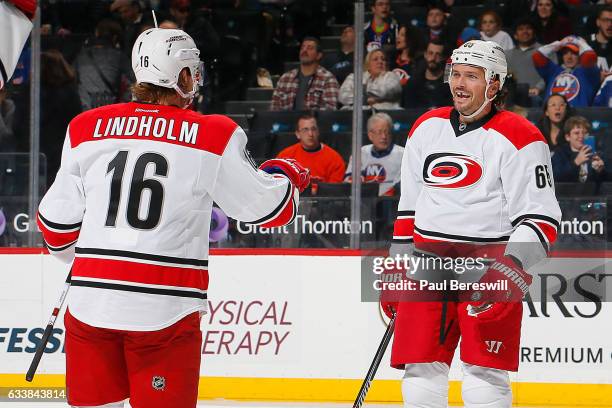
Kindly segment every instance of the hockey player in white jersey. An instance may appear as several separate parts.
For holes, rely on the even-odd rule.
[[[10,80],[33,25],[31,21],[34,17],[37,5],[36,0],[0,0],[0,89]]]
[[[402,389],[405,408],[447,408],[449,368],[460,337],[463,372],[462,397],[466,408],[510,408],[512,400],[508,371],[517,371],[522,313],[522,299],[533,279],[526,271],[545,257],[556,237],[561,214],[554,192],[549,150],[541,132],[524,118],[510,112],[496,110],[495,103],[508,72],[504,52],[495,42],[475,40],[467,42],[452,53],[448,80],[454,105],[429,111],[417,120],[409,133],[402,162],[401,189],[397,220],[394,225],[392,252],[418,253],[424,251],[438,255],[448,250],[455,255],[493,259],[478,279],[481,283],[501,281],[507,285],[507,290],[472,292],[466,297],[458,296],[448,301],[400,302],[396,299],[382,297],[381,304],[387,315],[397,312],[391,366],[405,370]]]
[[[309,171],[293,160],[272,159],[255,168],[245,148],[247,139],[244,131],[226,116],[217,115],[207,116],[185,109],[197,93],[202,74],[199,52],[192,38],[183,31],[154,28],[141,33],[133,47],[132,62],[137,82],[133,90],[135,102],[105,106],[80,114],[69,124],[63,149],[61,167],[54,182],[40,204],[38,222],[50,253],[72,263],[71,283],[65,320],[66,379],[69,405],[76,406],[122,407],[128,398],[133,408],[193,408],[197,403],[201,350],[200,314],[206,312],[208,280],[208,238],[213,200],[230,216],[240,221],[267,227],[281,226],[292,222],[297,215],[299,194],[309,183]]]

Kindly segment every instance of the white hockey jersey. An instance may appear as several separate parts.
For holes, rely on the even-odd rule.
[[[227,117],[219,115],[206,116],[176,107],[134,103],[126,103],[97,108],[77,116],[69,125],[63,149],[61,167],[54,182],[40,204],[38,223],[50,252],[70,261],[74,258],[68,303],[71,313],[81,321],[97,327],[146,331],[164,328],[193,312],[206,310],[208,281],[208,238],[213,200],[230,216],[240,221],[268,227],[279,226],[292,222],[297,212],[299,193],[285,176],[269,175],[255,168],[245,149],[247,138],[243,130]]]
[[[393,243],[413,243],[417,247],[440,242],[467,243],[502,243],[506,253],[517,257],[526,269],[543,258],[556,238],[561,216],[561,212],[555,196],[549,150],[543,137],[536,127],[522,117],[511,112],[494,110],[480,121],[467,125],[459,123],[459,113],[450,106],[427,112],[416,121],[409,134],[402,162],[401,195],[398,207],[398,216],[394,226]]]
[[[29,18],[15,6],[7,2],[0,1],[0,88],[11,78],[25,43],[29,35],[33,25]]]
[[[404,148],[398,145],[392,144],[389,150],[381,153],[375,151],[372,144],[361,147],[361,175],[363,183],[380,183],[379,190],[379,195],[382,196],[386,194],[392,189],[394,185],[400,182],[401,166]],[[352,157],[351,155],[345,176],[345,181],[351,181],[352,177]]]

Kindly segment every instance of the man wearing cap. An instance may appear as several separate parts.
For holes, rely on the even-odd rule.
[[[532,58],[537,71],[547,83],[546,96],[556,93],[565,96],[571,106],[576,107],[590,106],[594,95],[599,87],[600,77],[599,70],[596,65],[597,56],[585,40],[577,36],[568,36],[559,41],[556,41],[541,47],[533,54]],[[553,54],[558,52],[560,55],[561,65],[554,62],[551,58]]]

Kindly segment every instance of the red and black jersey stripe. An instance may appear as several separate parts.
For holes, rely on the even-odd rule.
[[[512,224],[515,228],[521,225],[523,225],[533,230],[544,248],[546,252],[548,252],[556,240],[560,226],[559,222],[552,218],[543,215],[535,214],[524,214],[512,221]]]
[[[285,195],[278,206],[269,214],[257,220],[245,223],[248,224],[258,225],[267,228],[277,227],[289,224],[294,220],[297,215],[297,206],[294,187],[289,181]]]
[[[67,249],[76,243],[80,233],[81,223],[66,224],[54,222],[47,219],[42,214],[38,213],[37,218],[37,224],[43,235],[45,246],[52,252],[59,252]]]
[[[414,239],[414,227],[415,211],[402,210],[404,211],[398,211],[397,218],[394,224],[393,237],[392,243],[412,243]]]
[[[207,268],[208,260],[165,256],[128,251],[97,248],[86,248],[76,247],[76,256],[72,269],[72,285],[77,286],[162,295],[206,299],[206,291],[208,287],[209,279]]]

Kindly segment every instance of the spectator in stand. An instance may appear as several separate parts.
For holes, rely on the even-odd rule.
[[[556,182],[600,182],[606,180],[607,176],[607,172],[605,168],[605,162],[598,152],[592,150],[591,146],[585,143],[585,139],[588,135],[590,130],[590,124],[588,120],[580,116],[574,116],[567,119],[564,128],[565,138],[568,143],[558,147],[551,159],[553,168],[554,178]]]
[[[114,0],[110,7],[110,11],[113,12],[118,13],[123,23],[123,31],[122,48],[124,53],[130,55],[135,41],[137,37],[142,31],[142,26],[150,23],[151,18],[142,8],[139,1],[135,0]]]
[[[402,87],[406,85],[413,73],[418,62],[422,60],[423,53],[420,34],[416,29],[411,26],[402,25],[398,32],[395,49],[396,51],[391,59],[390,69],[399,76]]]
[[[62,148],[66,134],[66,130],[70,121],[82,111],[76,80],[76,75],[74,70],[64,58],[59,50],[50,50],[41,53],[41,88],[40,101],[41,111],[40,128],[42,129],[40,141],[40,150],[47,156],[47,179],[49,184],[53,181],[59,167],[61,159]]]
[[[365,87],[363,104],[378,109],[401,109],[400,104],[402,89],[399,76],[393,72],[387,70],[386,53],[381,49],[376,49],[368,53],[365,60],[365,67],[363,75],[363,83]],[[354,86],[354,76],[352,73],[347,76],[340,89],[339,96],[339,101],[343,105],[343,109],[352,109],[355,101]]]
[[[559,14],[557,3],[552,0],[538,0],[535,16],[537,37],[539,42],[543,44],[548,44],[559,40],[572,34],[573,30],[569,19]]]
[[[516,40],[516,47],[506,51],[509,70],[512,74],[517,83],[525,83],[529,85],[529,94],[532,106],[542,106],[542,94],[545,88],[545,83],[536,70],[532,58],[533,54],[541,45],[536,42],[534,22],[528,18],[521,18],[515,25],[514,39]]]
[[[283,74],[279,79],[277,86],[273,94],[271,106],[271,111],[304,110],[333,110],[337,109],[339,85],[334,75],[320,65],[323,54],[321,49],[319,40],[313,37],[305,37],[301,44],[299,56],[300,60],[300,67]]]
[[[130,61],[118,47],[120,43],[122,33],[120,24],[113,20],[107,19],[100,21],[96,26],[94,38],[79,52],[75,61],[75,66],[78,79],[78,87],[82,108],[87,110],[101,106],[131,100],[131,94],[129,90],[129,84],[134,82],[133,72],[130,65]]]
[[[353,64],[355,40],[355,34],[353,26],[345,26],[340,37],[340,49],[334,51],[325,55],[322,60],[321,65],[331,72],[335,77],[339,83],[342,83],[349,74],[353,72]]]
[[[8,97],[8,93],[6,88],[0,88],[0,152],[11,152],[16,150],[14,131],[16,106],[13,100]]]
[[[497,12],[489,10],[481,14],[479,24],[482,40],[492,41],[498,44],[506,51],[512,49],[514,46],[512,39],[508,33],[502,30],[502,22],[501,18]]]
[[[193,39],[200,51],[200,59],[204,61],[210,61],[219,51],[221,42],[218,34],[206,16],[206,11],[196,7],[190,0],[171,0],[169,12],[178,28],[188,33]]]
[[[576,107],[590,106],[595,93],[599,89],[600,79],[600,74],[596,64],[596,54],[583,38],[575,36],[568,36],[563,39],[541,47],[532,56],[536,68],[541,77],[546,81],[547,87],[546,95],[557,93],[564,95],[571,106]],[[558,52],[561,56],[562,65],[557,64],[551,60],[552,55]]]
[[[277,156],[277,158],[289,158],[294,159],[310,170],[311,180],[320,182],[335,183],[342,182],[345,170],[345,163],[340,154],[330,147],[320,142],[320,135],[316,119],[311,113],[300,116],[297,122],[295,133],[299,142],[282,150]]]
[[[556,147],[565,143],[563,132],[563,129],[566,119],[572,115],[572,109],[568,104],[565,96],[558,94],[553,94],[545,101],[543,108],[543,114],[538,121],[536,125],[545,138],[551,151],[554,151]]]
[[[390,16],[391,12],[391,0],[372,0],[371,10],[373,15],[372,20],[366,23],[364,30],[365,42],[367,51],[371,51],[375,49],[382,48],[387,52],[394,48],[399,27],[397,21]]]
[[[437,107],[452,105],[452,96],[448,84],[444,84],[444,71],[446,59],[446,50],[443,44],[437,41],[430,41],[426,49],[424,57],[424,63],[416,70],[414,75],[404,89],[402,100],[402,106],[405,108],[422,108],[431,109]]]
[[[439,3],[437,2],[429,6],[426,18],[426,26],[423,31],[424,43],[426,44],[431,41],[435,41],[443,44],[446,50],[451,50],[454,46],[456,36],[453,35],[447,24],[447,17],[445,8]]]
[[[391,130],[393,123],[391,117],[385,113],[380,112],[373,115],[368,119],[367,126],[368,137],[371,144],[361,147],[361,180],[365,183],[379,183],[379,196],[392,196],[399,193],[399,188],[402,157],[404,152],[404,148],[393,143],[391,135]],[[352,156],[346,169],[345,182],[352,182]]]
[[[593,101],[593,106],[608,107],[612,108],[612,75],[608,75],[603,82]]]
[[[587,41],[598,56],[598,66],[602,72],[602,81],[612,70],[612,45],[608,43],[612,37],[612,6],[608,5],[600,9],[597,15],[596,24],[598,31],[590,35]]]

